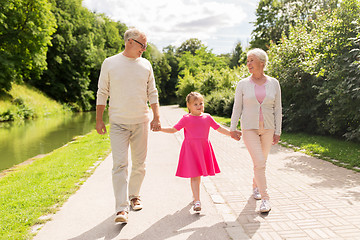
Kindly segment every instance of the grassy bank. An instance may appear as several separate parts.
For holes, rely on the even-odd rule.
[[[4,93],[0,93],[0,122],[5,121],[9,121],[29,119],[39,118],[51,115],[59,114],[64,113],[70,111],[68,108],[62,105],[46,96],[38,90],[32,87],[25,85],[21,85],[13,84],[12,89],[8,92]]]
[[[337,165],[360,172],[360,143],[355,143],[333,138],[334,137],[312,135],[300,133],[287,133],[283,132],[281,136],[281,141],[279,144],[286,147],[294,149],[296,151],[301,151],[309,155],[322,159],[329,161]],[[224,125],[229,126],[231,121],[230,118],[221,117],[213,116],[216,121]]]
[[[296,151],[301,151],[309,155],[329,161],[339,166],[358,171],[360,171],[360,144],[330,137],[326,136],[321,136],[313,135],[302,133],[282,133],[281,140],[280,144],[286,147],[292,148]]]
[[[95,166],[107,156],[110,152],[110,143],[108,135],[102,136],[98,135],[95,130],[82,137],[78,137],[73,141],[42,158],[34,161],[30,164],[20,166],[13,171],[0,178],[0,239],[30,239],[32,235],[31,230],[34,225],[43,223],[44,220],[40,220],[39,217],[55,212],[79,187],[91,174]]]

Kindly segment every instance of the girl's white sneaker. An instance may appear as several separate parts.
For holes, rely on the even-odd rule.
[[[262,213],[266,213],[270,211],[271,209],[270,203],[269,200],[262,200],[260,207],[260,212]]]
[[[196,213],[197,212],[201,211],[201,202],[199,201],[195,201],[194,204],[193,209]]]
[[[260,200],[261,198],[261,196],[257,187],[253,189],[253,198],[257,200]]]

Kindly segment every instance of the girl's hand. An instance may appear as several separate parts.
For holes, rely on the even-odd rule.
[[[274,134],[273,138],[273,142],[271,143],[274,145],[278,143],[280,139],[280,136],[275,134]]]

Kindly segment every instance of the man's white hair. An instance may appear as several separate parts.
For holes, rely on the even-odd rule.
[[[124,35],[124,41],[126,42],[130,39],[136,39],[141,36],[146,36],[144,32],[142,32],[139,30],[135,28],[131,28],[127,30]]]

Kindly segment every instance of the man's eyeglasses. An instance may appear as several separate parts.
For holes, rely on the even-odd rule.
[[[134,39],[132,39],[132,40],[141,45],[142,48],[144,49],[148,48],[146,47],[148,46]]]

